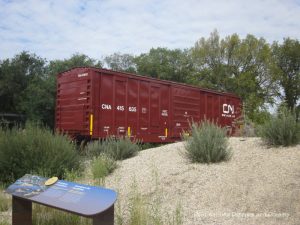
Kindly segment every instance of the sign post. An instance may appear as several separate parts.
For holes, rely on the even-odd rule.
[[[42,177],[27,174],[8,187],[6,191],[12,195],[12,225],[32,225],[32,202],[40,204],[85,217],[91,218],[93,221],[93,225],[114,225],[114,206],[117,196],[116,192],[112,190],[100,187],[86,185],[60,180],[53,184],[48,186],[44,185],[47,179]]]
[[[28,200],[26,200],[12,196],[12,224],[15,225],[31,225],[32,223],[32,202]]]

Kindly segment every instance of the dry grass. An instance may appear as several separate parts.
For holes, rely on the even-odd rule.
[[[11,212],[10,214],[11,208],[11,199],[10,195],[6,194],[3,189],[4,189],[1,185],[0,188],[0,225],[8,225],[11,218]]]
[[[6,194],[3,189],[4,188],[0,187],[0,212],[3,212],[8,211],[11,207],[11,199],[10,195]]]

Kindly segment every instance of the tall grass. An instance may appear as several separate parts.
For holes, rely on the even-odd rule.
[[[284,108],[279,112],[278,112],[276,116],[272,117],[270,121],[266,122],[261,128],[260,133],[263,140],[266,144],[273,146],[291,146],[300,143],[300,124],[296,119],[296,114],[292,112],[285,108]]]
[[[87,153],[90,157],[97,156],[103,153],[108,155],[116,160],[121,160],[132,157],[136,155],[140,149],[140,145],[138,141],[131,141],[129,137],[125,136],[126,137],[121,137],[117,138],[113,137],[109,137],[106,139],[102,141],[95,141],[88,144],[87,149]]]
[[[69,138],[58,134],[54,134],[47,128],[28,123],[24,129],[15,128],[9,129],[0,129],[0,181],[8,183],[22,176],[27,173],[33,173],[45,176],[58,176],[63,179],[65,171],[74,170],[78,170],[80,167],[80,161],[74,144],[72,144]]]
[[[33,215],[32,219],[33,225],[92,225],[92,220],[88,218],[83,217],[69,213],[54,209],[44,206],[36,204],[33,204]]]
[[[132,190],[131,195],[129,201],[129,207],[128,205],[129,211],[129,223],[130,225],[149,224],[148,222],[150,218],[149,213],[147,208],[147,204],[146,200],[139,191],[136,184],[135,183],[132,187]]]
[[[105,154],[100,154],[100,155],[94,158],[91,163],[91,171],[92,169],[93,178],[99,181],[101,183],[99,184],[104,184],[104,178],[115,170],[117,166],[117,164],[115,160],[109,156]]]
[[[231,157],[231,151],[228,145],[228,139],[226,136],[226,131],[215,124],[207,120],[205,120],[200,123],[201,124],[193,123],[190,125],[191,131],[192,136],[183,135],[183,139],[185,140],[185,150],[186,148],[185,154],[188,159],[192,162],[208,163],[212,163],[229,160]]]
[[[0,186],[0,212],[4,212],[9,210],[11,207],[11,200],[12,202],[10,195],[9,195],[5,193],[4,192],[4,188]]]
[[[122,212],[122,207],[119,207],[116,212],[117,218],[117,225],[183,225],[183,218],[182,209],[180,204],[175,204],[176,207],[174,211],[164,212],[162,206],[164,193],[163,186],[161,185],[157,171],[152,171],[153,187],[153,191],[148,195],[144,195],[139,189],[139,187],[135,179],[133,179],[129,196],[128,205],[127,203],[126,209],[128,209],[128,215],[125,215],[124,208]]]

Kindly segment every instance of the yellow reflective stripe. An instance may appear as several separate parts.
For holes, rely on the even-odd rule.
[[[168,130],[169,129],[165,128],[165,137],[169,136],[168,135]]]
[[[90,135],[94,134],[93,133],[93,114],[90,114]]]
[[[131,135],[131,129],[132,128],[128,127],[127,134],[130,138]]]

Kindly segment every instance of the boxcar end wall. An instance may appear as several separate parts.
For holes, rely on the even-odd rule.
[[[104,69],[90,68],[75,68],[57,75],[56,123],[56,129],[62,132],[67,133],[73,137],[82,137],[94,139],[103,138],[111,135],[116,136],[125,135],[142,140],[144,142],[173,142],[181,139],[181,132],[189,130],[189,122],[194,121],[198,122],[205,118],[215,121],[220,125],[227,128],[230,133],[234,133],[236,128],[235,122],[241,115],[241,102],[240,98],[232,94],[216,92],[187,85],[131,74],[118,72]]]

